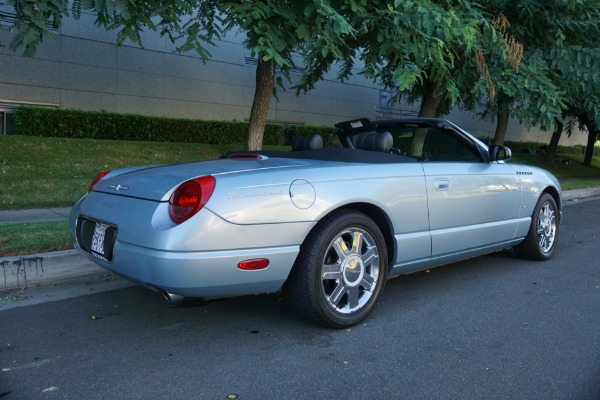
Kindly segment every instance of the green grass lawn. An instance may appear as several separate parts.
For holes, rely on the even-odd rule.
[[[45,222],[0,225],[0,257],[5,257],[46,252],[69,249],[73,247],[68,232],[68,221],[49,221]]]
[[[596,177],[600,178],[600,159],[597,157],[593,158],[591,167],[587,167],[583,165],[583,155],[579,155],[569,154],[559,155],[559,159],[553,165],[547,164],[542,156],[536,154],[514,153],[510,161],[512,163],[520,163],[544,168],[554,174],[559,180],[564,179],[569,179],[587,177]]]
[[[124,167],[184,162],[199,160],[214,159],[225,153],[242,149],[244,145],[234,146],[223,146],[187,143],[141,142],[13,136],[0,136],[0,210],[57,207],[70,207],[83,195],[98,172]]]
[[[562,190],[569,190],[600,186],[600,159],[597,157],[593,158],[591,167],[587,167],[583,165],[583,155],[563,154],[559,155],[559,160],[552,165],[546,163],[542,157],[534,154],[515,153],[509,162],[531,165],[543,168],[554,174],[560,181]]]

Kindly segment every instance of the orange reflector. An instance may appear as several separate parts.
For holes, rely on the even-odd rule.
[[[258,270],[266,268],[269,266],[269,260],[267,259],[250,259],[252,260],[247,260],[243,261],[238,264],[238,268],[242,270]]]

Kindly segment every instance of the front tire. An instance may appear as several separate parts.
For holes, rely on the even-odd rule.
[[[559,226],[558,222],[558,208],[554,199],[550,194],[544,193],[539,199],[532,216],[532,222],[528,233],[523,242],[514,247],[515,253],[520,257],[532,260],[542,261],[551,258],[555,250],[557,242]]]
[[[387,253],[384,238],[378,226],[366,215],[360,212],[348,210],[341,210],[333,213],[323,219],[310,233],[301,247],[299,255],[293,268],[285,288],[291,305],[302,314],[312,320],[337,328],[352,326],[360,322],[369,315],[382,293],[387,273]]]

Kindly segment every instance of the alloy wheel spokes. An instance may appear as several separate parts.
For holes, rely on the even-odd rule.
[[[540,250],[546,253],[550,252],[554,244],[556,233],[556,224],[555,211],[549,202],[544,204],[539,213],[537,227],[538,243]]]
[[[379,250],[371,234],[359,228],[349,228],[339,233],[332,241],[327,249],[321,272],[322,291],[329,306],[340,313],[349,313],[361,308],[368,302],[377,286],[377,279],[379,275]]]

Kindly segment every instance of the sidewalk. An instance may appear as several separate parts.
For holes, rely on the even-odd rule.
[[[68,250],[55,252],[12,257],[0,258],[0,291],[34,286],[58,281],[62,282],[75,279],[110,274],[106,270],[102,269],[75,250]],[[53,208],[49,209],[39,209],[8,211],[0,211],[0,224],[36,222],[68,219],[70,208]],[[587,198],[600,196],[600,187],[563,191],[563,201],[567,203]]]
[[[64,220],[68,219],[71,208],[59,208],[37,209],[18,210],[4,211],[0,211],[0,224],[22,223],[29,222],[51,221]]]

